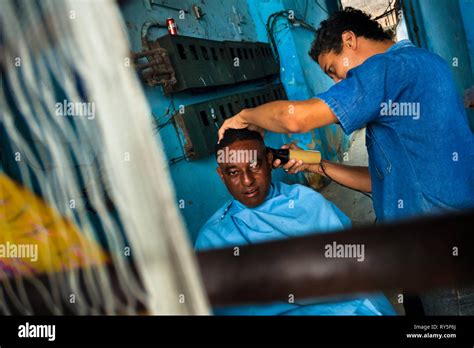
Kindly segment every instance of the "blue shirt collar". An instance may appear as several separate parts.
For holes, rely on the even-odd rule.
[[[408,39],[404,39],[402,40],[401,40],[392,45],[386,52],[387,53],[391,51],[394,51],[402,48],[409,47],[415,47],[413,43],[409,40]]]

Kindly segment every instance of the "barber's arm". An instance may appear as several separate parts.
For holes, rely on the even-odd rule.
[[[219,130],[219,142],[222,138],[226,130],[231,128],[236,129],[247,128],[261,131],[264,129],[278,133],[302,133],[310,131],[313,129],[328,125],[337,121],[336,117],[329,107],[321,100],[314,98],[303,101],[277,101],[264,104],[255,108],[245,109],[233,117],[226,120]]]
[[[288,173],[293,174],[303,171],[313,172],[324,176],[328,176],[332,179],[348,187],[365,192],[371,192],[371,178],[367,167],[359,166],[353,166],[345,165],[324,160],[321,161],[325,171],[323,171],[320,164],[308,164],[290,159],[283,167]],[[287,144],[282,146],[282,148],[301,149],[294,144]],[[280,166],[280,160],[276,159],[273,163],[274,167]]]

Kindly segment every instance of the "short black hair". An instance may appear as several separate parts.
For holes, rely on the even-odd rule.
[[[316,37],[312,44],[311,50],[308,52],[312,59],[317,62],[319,55],[333,51],[338,55],[342,50],[342,33],[346,31],[350,31],[354,32],[356,36],[360,36],[377,41],[392,39],[391,35],[383,30],[382,26],[377,21],[372,19],[369,15],[362,11],[351,7],[347,7],[342,10],[334,12],[328,19],[321,22],[320,26],[316,32]]]
[[[219,143],[215,144],[215,153],[217,158],[218,151],[232,144],[237,141],[250,140],[256,140],[264,144],[262,136],[259,132],[250,130],[247,128],[240,129],[227,129],[224,134],[224,136]]]

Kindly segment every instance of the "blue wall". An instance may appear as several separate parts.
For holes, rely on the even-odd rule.
[[[438,0],[434,1],[424,0],[406,0],[403,8],[407,21],[407,25],[410,37],[413,42],[420,47],[425,48],[443,57],[451,66],[455,79],[457,83],[460,95],[464,95],[465,90],[474,85],[473,70],[474,61],[473,56],[474,28],[474,2],[471,0]],[[474,131],[474,110],[467,110],[470,124]]]
[[[467,48],[468,48],[471,66],[471,72],[474,76],[474,1],[470,0],[460,0],[459,3],[461,15],[463,20],[463,24],[465,32],[467,44]]]
[[[178,25],[179,34],[215,40],[256,41],[268,42],[265,26],[268,17],[271,13],[284,9],[293,9],[298,17],[302,17],[306,14],[306,20],[317,27],[319,23],[327,14],[312,1],[300,0],[208,0],[204,3],[199,3],[205,15],[202,20],[196,20],[192,14],[186,14],[184,19],[179,19],[177,11],[154,6],[152,11],[148,11],[141,1],[129,1],[122,4],[121,8],[128,30],[132,50],[136,52],[141,49],[140,34],[142,24],[147,21],[158,21],[163,23],[169,17],[173,17]],[[177,203],[182,199],[185,206],[181,210],[187,225],[191,239],[194,240],[199,229],[207,220],[230,196],[215,171],[216,163],[213,157],[194,161],[182,161],[169,166],[175,187]],[[306,99],[328,88],[332,83],[310,59],[307,53],[314,35],[312,32],[299,28],[285,28],[287,20],[281,20],[281,31],[277,33],[279,51],[281,56],[282,80],[290,100]],[[293,135],[293,138],[299,139],[304,147],[322,150],[325,157],[334,159],[339,156],[348,143],[337,125],[302,135]],[[187,105],[221,96],[258,88],[258,82],[245,84],[221,89],[217,92],[196,94],[184,92],[175,94],[173,98],[175,106]],[[175,129],[171,124],[161,129],[160,134],[168,159],[179,157],[183,154]],[[163,95],[161,88],[143,86],[154,116],[160,118],[172,100]],[[267,145],[277,147],[288,141],[289,137],[285,135],[268,133],[265,138]],[[302,176],[285,176],[281,169],[273,173],[274,180],[284,180],[288,182],[305,182]],[[178,3],[169,0],[166,4],[189,10],[196,1],[183,0]],[[154,28],[150,32],[150,40],[167,34],[166,29]],[[337,1],[330,1],[331,9],[336,9]],[[320,4],[326,7],[325,1],[319,0]]]
[[[333,84],[332,80],[324,74],[317,64],[309,57],[308,53],[315,34],[305,28],[292,26],[289,30],[287,20],[280,17],[274,30],[281,61],[282,70],[281,75],[289,100],[305,100],[313,97],[318,93],[325,91]],[[319,1],[321,7],[317,6],[316,1],[304,1],[292,0],[274,1],[248,0],[250,11],[255,19],[257,33],[262,33],[259,37],[266,38],[265,24],[270,14],[284,9],[293,10],[296,17],[303,19],[314,27],[318,27],[320,22],[327,18],[327,12],[337,9],[337,1],[330,1],[330,7],[323,1]],[[300,146],[321,151],[325,159],[339,159],[342,151],[348,148],[348,137],[344,136],[340,127],[332,125],[303,134],[290,135],[291,141],[298,141]]]

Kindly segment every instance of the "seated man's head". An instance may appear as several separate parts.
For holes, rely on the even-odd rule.
[[[257,132],[246,129],[228,129],[225,133],[224,137],[216,147],[216,157],[218,164],[217,171],[222,180],[233,197],[247,207],[252,208],[261,204],[265,199],[268,193],[271,182],[272,158],[271,152],[267,152],[262,136]]]

